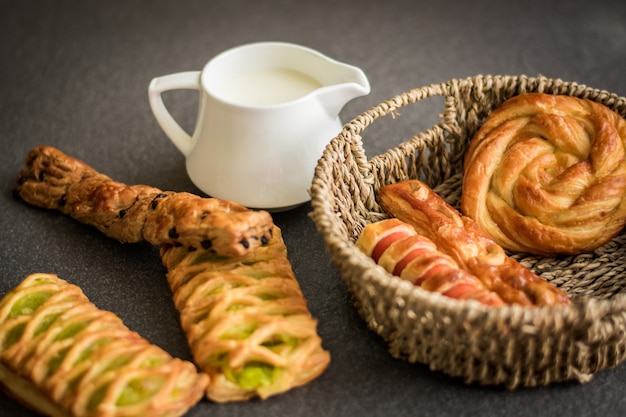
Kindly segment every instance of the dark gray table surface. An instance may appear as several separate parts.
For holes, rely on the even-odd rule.
[[[114,178],[130,184],[145,183],[167,190],[199,192],[185,174],[184,159],[154,121],[147,100],[147,85],[154,76],[201,68],[211,57],[232,46],[259,40],[280,40],[302,44],[363,69],[371,81],[372,94],[352,101],[341,111],[344,122],[385,99],[415,87],[478,74],[542,75],[577,82],[626,96],[626,9],[620,1],[417,1],[378,0],[330,1],[209,1],[61,0],[49,1],[0,1],[0,181],[1,193],[0,294],[4,294],[31,272],[52,272],[81,286],[95,304],[116,313],[133,329],[178,357],[190,358],[164,276],[157,249],[148,244],[121,244],[61,214],[30,207],[11,196],[27,150],[39,144],[53,145]],[[563,383],[540,388],[509,391],[499,387],[469,386],[448,376],[391,357],[384,342],[366,327],[353,307],[348,292],[309,216],[309,204],[273,216],[282,229],[293,266],[333,362],[324,374],[310,384],[264,401],[218,405],[204,400],[189,412],[188,416],[388,416],[393,415],[450,416],[626,416],[626,365],[600,372],[589,383]],[[193,128],[197,107],[196,92],[171,92],[167,104],[184,126]],[[365,146],[372,156],[396,145],[406,126],[391,124]],[[0,393],[0,416],[32,416],[32,412]],[[414,131],[429,126],[440,109],[424,107],[423,113],[411,119]]]

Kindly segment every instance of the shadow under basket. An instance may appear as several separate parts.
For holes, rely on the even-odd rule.
[[[467,383],[504,386],[510,388],[541,386],[568,380],[589,381],[596,372],[617,366],[626,358],[626,234],[622,234],[594,252],[576,256],[537,257],[524,254],[510,255],[542,277],[564,290],[572,300],[572,306],[526,307],[515,305],[491,308],[472,301],[461,301],[425,291],[391,275],[353,245],[366,224],[388,217],[375,200],[377,190],[384,185],[407,179],[420,179],[432,187],[453,206],[458,207],[461,192],[463,156],[469,141],[487,115],[509,97],[528,92],[538,92],[587,98],[605,105],[624,117],[626,113],[626,98],[571,82],[541,77],[480,75],[414,89],[381,103],[350,121],[326,148],[316,168],[311,190],[312,218],[353,298],[356,308],[369,327],[386,340],[392,356],[429,365],[431,369],[461,378]],[[368,160],[363,145],[361,133],[379,118],[400,113],[401,108],[435,96],[443,97],[444,107],[440,122],[391,149]]]

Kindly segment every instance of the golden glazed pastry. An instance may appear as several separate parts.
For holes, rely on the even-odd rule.
[[[474,276],[459,268],[455,261],[450,257],[438,250],[437,246],[429,239],[416,233],[412,227],[396,218],[391,218],[366,225],[356,242],[356,246],[367,255],[371,257],[388,272],[428,291],[436,292],[453,299],[471,299],[489,306],[498,306],[503,304],[502,299],[494,292],[486,288],[480,280]]]
[[[211,377],[211,382],[207,389],[207,396],[215,402],[240,401],[255,397],[266,398],[306,383],[320,375],[329,364],[330,356],[322,347],[317,331],[317,322],[311,315],[287,257],[287,252],[279,228],[275,226],[272,239],[267,246],[260,247],[241,257],[225,257],[200,249],[196,250],[168,245],[161,249],[163,263],[168,270],[167,278],[174,295],[174,300],[196,364]]]
[[[217,402],[238,401],[256,397],[266,398],[303,384],[319,376],[328,365],[331,356],[322,347],[316,328],[317,322],[311,315],[292,270],[281,234],[268,212],[253,212],[235,203],[214,199],[205,199],[186,193],[156,193],[161,191],[148,186],[127,186],[113,181],[82,163],[48,147],[40,147],[32,151],[27,159],[28,170],[23,172],[18,191],[24,200],[42,207],[55,208],[96,227],[109,236],[124,241],[146,240],[161,244],[162,261],[168,270],[168,279],[181,320],[197,365],[212,378],[205,395]],[[208,235],[211,244],[205,244]]]
[[[42,414],[54,417],[122,417],[181,416],[201,399],[209,377],[198,372],[192,363],[171,357],[168,353],[128,329],[115,314],[99,309],[89,301],[80,288],[61,279],[55,275],[38,273],[29,276],[0,300],[0,383],[6,391],[28,406]]]
[[[423,182],[416,180],[408,180],[381,187],[377,195],[377,200],[387,213],[411,225],[417,232],[433,241],[439,250],[452,258],[460,268],[475,276],[489,289],[496,292],[505,302],[526,305],[568,305],[570,301],[566,294],[505,254],[504,249],[495,242],[470,218],[462,215]]]
[[[113,180],[80,161],[71,157],[52,147],[42,146],[30,151],[26,159],[26,168],[21,172],[17,192],[23,200],[33,205],[49,209],[56,209],[83,223],[94,226],[108,236],[123,242],[136,242],[145,240],[153,244],[176,244],[207,249],[226,255],[241,255],[256,247],[263,245],[270,239],[273,222],[270,214],[265,211],[252,211],[234,202],[211,198],[203,198],[190,193],[165,192],[159,189],[145,185],[129,186]]]
[[[591,251],[607,242],[621,231],[626,222],[626,121],[604,105],[576,97],[531,93],[511,98],[493,111],[473,138],[465,157],[461,210],[475,221],[499,244],[507,250],[545,255],[554,254],[576,254]]]

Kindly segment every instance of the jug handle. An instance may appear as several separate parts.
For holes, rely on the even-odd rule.
[[[191,152],[193,147],[192,138],[174,119],[164,104],[162,97],[162,93],[169,90],[182,89],[200,90],[200,71],[187,71],[154,78],[150,83],[148,88],[149,102],[153,113],[158,123],[164,132],[183,155],[188,156]]]

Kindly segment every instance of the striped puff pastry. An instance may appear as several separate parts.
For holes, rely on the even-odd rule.
[[[497,293],[505,303],[525,305],[569,305],[571,301],[564,292],[552,284],[538,276],[505,253],[504,249],[500,246],[470,218],[460,213],[424,183],[418,180],[407,180],[381,187],[377,195],[377,201],[387,213],[411,225],[417,233],[433,241],[438,250],[451,257],[459,267],[478,278],[488,289]]]
[[[454,299],[471,299],[489,306],[498,306],[503,304],[502,298],[494,292],[487,289],[479,279],[460,268],[452,258],[438,250],[436,245],[429,239],[416,233],[410,225],[395,218],[391,218],[366,225],[356,242],[357,247],[392,275],[397,276],[414,284],[428,291],[435,292]]]

